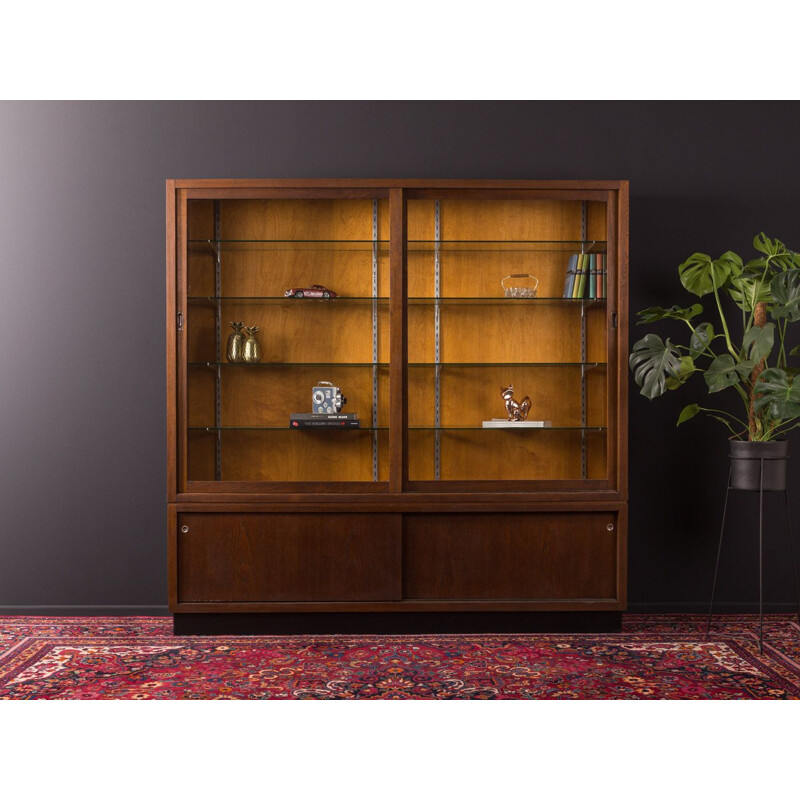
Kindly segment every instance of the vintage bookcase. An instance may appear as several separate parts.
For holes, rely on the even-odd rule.
[[[167,182],[167,359],[169,603],[177,631],[239,630],[246,620],[264,630],[519,630],[551,626],[615,628],[626,603],[627,484],[626,420],[628,189],[626,181],[282,180],[171,180]],[[290,414],[312,411],[311,390],[324,380],[341,388],[359,429],[290,429]],[[582,297],[564,297],[567,266],[575,254],[593,254],[606,271]],[[259,327],[260,363],[228,363],[225,352],[232,321]],[[501,389],[513,384],[515,400],[530,396],[529,421],[548,421],[549,427],[485,428],[483,421],[507,416]],[[337,295],[331,298],[285,297],[286,290],[322,285]],[[507,297],[503,287],[533,287],[533,279],[508,276],[533,275],[539,281],[535,297]]]

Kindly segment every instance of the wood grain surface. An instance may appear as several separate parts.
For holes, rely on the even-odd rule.
[[[456,514],[407,515],[404,519],[403,548],[403,596],[407,599],[516,599],[544,599],[561,600],[578,598],[613,599],[617,597],[616,574],[617,531],[615,514],[506,514],[502,515]]]
[[[183,602],[332,601],[401,600],[401,522],[399,514],[342,514],[333,516],[317,514],[188,514],[179,514],[177,547],[178,599]]]

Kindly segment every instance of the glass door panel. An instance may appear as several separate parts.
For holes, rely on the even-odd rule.
[[[413,481],[602,480],[607,478],[608,383],[606,305],[603,289],[606,247],[606,204],[598,202],[516,199],[482,200],[452,198],[408,201],[409,480]],[[567,291],[567,269],[572,264],[580,265],[584,274],[580,291]],[[509,422],[504,391],[513,386],[512,405],[519,403],[517,422]]]
[[[317,199],[313,200],[190,200],[188,214],[187,279],[187,481],[288,482],[375,482],[388,480],[389,359],[389,290],[388,209],[386,200]],[[314,405],[315,387],[330,392],[331,386],[338,388],[343,399],[326,410]],[[229,348],[229,337],[238,332],[242,336]]]

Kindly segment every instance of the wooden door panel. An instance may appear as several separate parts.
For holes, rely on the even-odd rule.
[[[178,517],[178,602],[341,601],[399,600],[401,595],[401,521],[399,514],[237,514],[187,513]]]
[[[420,514],[407,516],[404,522],[403,551],[404,599],[617,599],[617,514],[607,513]]]

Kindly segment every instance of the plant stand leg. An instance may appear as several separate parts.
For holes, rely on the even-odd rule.
[[[759,501],[759,652],[763,654],[763,482],[764,460],[763,457],[760,462]]]
[[[729,472],[722,518],[722,523],[720,533],[716,562],[712,587],[711,599],[709,609],[706,632],[706,637],[709,636],[712,617],[713,605],[715,593],[719,566],[723,539],[729,494],[731,487],[732,467]]]
[[[796,606],[798,621],[800,625],[800,589],[798,583],[794,549],[792,529],[789,505],[788,490],[784,490],[784,495],[786,507],[787,525],[787,530],[790,547],[790,552],[794,581],[796,600]]]

